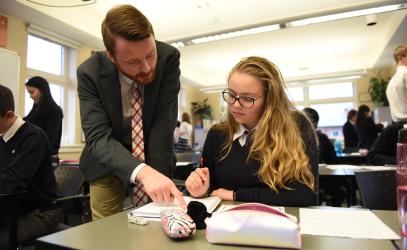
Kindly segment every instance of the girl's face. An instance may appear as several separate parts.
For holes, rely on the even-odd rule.
[[[265,99],[263,88],[261,81],[249,74],[236,71],[231,74],[229,81],[228,92],[233,95],[237,97],[243,97],[238,101],[236,100],[234,104],[228,104],[228,110],[237,122],[243,124],[246,128],[250,130],[254,128],[258,123],[262,114],[264,105]],[[249,108],[242,107],[239,101],[245,105],[243,106],[251,106],[249,104],[253,103],[253,106]],[[251,102],[251,97],[252,99],[255,102]],[[230,98],[233,99],[233,96]]]
[[[34,103],[37,104],[40,102],[42,94],[40,89],[39,89],[35,87],[30,86],[26,86],[27,91],[30,95],[30,98],[33,99]]]

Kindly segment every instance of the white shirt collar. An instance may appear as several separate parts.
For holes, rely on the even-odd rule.
[[[397,70],[407,70],[407,66],[403,65],[398,65],[397,68]]]
[[[246,136],[245,131],[250,131],[250,133],[255,130],[257,129],[258,125],[256,125],[256,127],[251,130],[247,129],[246,127],[241,124],[240,123],[233,137],[233,141],[239,138],[239,143],[242,147],[243,146],[246,144],[247,134]]]
[[[134,81],[127,77],[119,71],[118,74],[119,80],[122,84],[123,83],[127,84],[131,86],[132,85]]]
[[[129,90],[130,89],[134,87],[136,87],[140,92],[142,96],[144,95],[143,90],[144,90],[143,85],[140,85],[136,82],[129,78],[119,71],[118,72],[119,82],[122,84],[124,84],[128,85]]]
[[[25,122],[20,116],[17,116],[16,119],[9,129],[3,134],[2,133],[3,139],[6,143],[7,142],[13,137],[18,130]]]

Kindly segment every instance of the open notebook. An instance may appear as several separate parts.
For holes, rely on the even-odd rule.
[[[134,215],[133,216],[149,218],[160,218],[160,212],[165,209],[175,208],[179,208],[178,202],[176,200],[174,203],[170,204],[155,203],[153,202],[147,204],[143,206],[133,210],[130,212]],[[206,206],[208,212],[211,213],[213,212],[221,201],[222,200],[218,197],[210,197],[199,199],[192,198],[190,197],[184,196],[184,199],[187,204],[191,201],[198,201],[202,203]]]

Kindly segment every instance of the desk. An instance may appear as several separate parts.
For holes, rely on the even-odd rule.
[[[127,210],[115,215],[54,234],[39,238],[36,243],[36,249],[67,249],[71,248],[76,249],[96,250],[113,249],[139,249],[148,250],[156,249],[201,250],[208,249],[212,250],[237,249],[250,249],[257,250],[265,248],[240,247],[238,246],[214,245],[207,242],[205,236],[205,230],[199,230],[193,238],[186,240],[173,240],[166,235],[163,230],[160,222],[150,222],[146,227],[127,223]],[[394,249],[393,243],[389,240],[377,240],[355,239],[306,235],[302,235],[302,249],[322,250],[351,249],[381,250]],[[373,211],[382,221],[396,232],[398,232],[397,212],[393,211]],[[299,219],[299,208],[286,208],[286,212],[295,215]],[[401,246],[401,241],[399,240],[394,243]]]
[[[367,157],[365,156],[363,156],[359,153],[340,153],[342,154],[337,155],[337,164],[344,164],[359,165],[366,164],[367,162]]]
[[[355,171],[370,171],[391,170],[396,170],[396,166],[365,166],[349,165],[345,165],[335,164],[333,165],[319,164],[319,175],[326,176],[354,176]]]
[[[333,165],[319,164],[319,178],[320,188],[324,188],[324,184],[329,183],[341,183],[346,184],[347,192],[347,200],[348,206],[355,205],[356,203],[356,196],[357,184],[354,176],[355,171],[363,171],[386,170],[396,170],[396,166],[367,166],[345,165]]]

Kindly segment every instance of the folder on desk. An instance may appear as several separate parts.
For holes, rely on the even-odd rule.
[[[180,208],[178,203],[175,201],[171,204],[167,204],[151,202],[143,206],[133,210],[129,212],[129,216],[135,217],[154,218],[160,218],[160,212],[165,209],[169,209]],[[198,201],[202,203],[206,206],[208,212],[211,213],[213,212],[221,201],[222,200],[218,197],[209,197],[198,199],[192,198],[184,195],[184,199],[187,204],[191,201]]]

